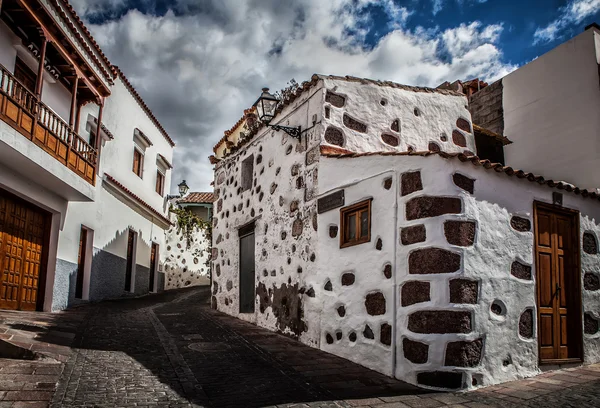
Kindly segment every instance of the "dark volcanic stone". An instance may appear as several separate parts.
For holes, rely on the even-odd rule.
[[[404,283],[401,289],[401,305],[404,307],[412,305],[418,303],[430,301],[430,282],[426,281],[409,281]]]
[[[351,342],[355,342],[357,340],[357,336],[355,332],[351,332],[348,337]]]
[[[425,225],[418,225],[402,228],[401,231],[401,241],[403,245],[410,245],[415,243],[424,242],[426,239],[426,230]]]
[[[441,150],[441,148],[437,143],[433,142],[429,142],[428,146],[428,150],[432,152],[440,152]]]
[[[386,264],[384,267],[383,273],[386,278],[389,279],[392,277],[392,268],[391,264]]]
[[[374,339],[374,334],[372,330],[369,325],[366,325],[364,330],[363,332],[363,336],[366,338],[370,339]]]
[[[466,279],[454,279],[449,281],[450,293],[450,303],[465,304],[476,304],[478,299],[478,282]]]
[[[463,374],[459,372],[448,372],[436,371],[434,372],[422,372],[417,374],[417,383],[421,385],[439,388],[452,389],[458,389],[462,388],[463,384]]]
[[[336,238],[338,233],[338,227],[336,226],[330,226],[329,229],[329,234],[330,238]]]
[[[326,131],[324,137],[326,141],[327,142],[333,145],[342,146],[344,146],[345,140],[344,134],[343,133],[340,129],[330,126],[329,126]]]
[[[378,238],[377,242],[376,243],[376,249],[378,250],[382,250],[382,242],[381,238]]]
[[[313,298],[315,297],[315,292],[314,288],[310,288],[307,292],[306,290],[306,295]]]
[[[526,232],[531,230],[531,223],[529,219],[517,216],[513,216],[510,221],[510,224],[512,228],[520,232]]]
[[[465,136],[459,131],[457,130],[453,130],[452,135],[452,139],[454,143],[455,144],[462,147],[466,147],[466,145],[467,145]]]
[[[384,295],[380,292],[371,293],[367,294],[365,301],[365,305],[368,315],[382,315],[386,313],[386,301]]]
[[[592,291],[596,291],[600,289],[600,278],[595,274],[588,272],[587,271],[584,275],[584,288],[587,290]]]
[[[447,240],[450,244],[464,247],[471,246],[474,244],[476,229],[476,223],[473,221],[460,221],[450,220],[444,222],[444,232]]]
[[[412,220],[437,216],[447,214],[458,214],[462,212],[462,203],[460,198],[450,197],[420,196],[412,199],[406,203],[406,216],[407,220]]]
[[[399,138],[393,135],[386,133],[385,133],[381,135],[381,137],[384,143],[391,146],[396,147],[399,145]]]
[[[532,267],[515,260],[511,265],[511,275],[512,275],[520,279],[527,280],[531,280],[532,278]]]
[[[343,286],[349,286],[355,283],[355,275],[352,273],[344,273],[341,278],[341,282]]]
[[[519,333],[522,337],[527,338],[532,338],[534,333],[533,322],[533,309],[526,309],[521,315],[519,321]]]
[[[332,334],[327,333],[326,336],[326,340],[327,344],[333,344],[334,340],[332,336],[330,335]]]
[[[420,172],[416,171],[417,172],[410,172],[402,174],[401,179],[401,195],[404,196],[423,189]]]
[[[299,218],[295,220],[294,221],[292,227],[292,236],[295,237],[299,236],[302,234],[303,228],[303,223],[301,219]]]
[[[451,273],[459,270],[461,263],[461,255],[441,248],[426,248],[413,251],[409,255],[409,274],[428,274]]]
[[[456,173],[454,174],[453,175],[453,181],[455,185],[456,185],[462,189],[472,194],[473,194],[474,190],[474,186],[475,180],[461,174],[457,173]]]
[[[338,315],[341,317],[344,317],[346,313],[346,310],[344,306],[342,305],[337,308]]]
[[[458,118],[460,119],[457,119],[456,126],[460,129],[468,133],[471,133],[471,126],[470,122],[462,118]]]
[[[328,90],[326,93],[326,96],[325,101],[336,107],[340,108],[344,106],[345,102],[345,97],[338,94],[332,92]]]
[[[396,132],[400,132],[400,123],[399,119],[397,119],[392,122],[391,129],[392,130]]]
[[[392,184],[392,179],[391,177],[384,179],[384,187],[387,191],[388,190],[391,188]]]
[[[584,316],[584,332],[587,334],[596,334],[599,330],[599,321],[590,313],[585,313]]]
[[[336,338],[338,341],[342,339],[343,335],[344,334],[340,331],[337,331],[336,334]]]
[[[381,325],[380,332],[380,339],[381,343],[387,345],[391,345],[392,332],[390,324],[384,323]]]
[[[403,341],[403,351],[405,358],[413,363],[418,364],[422,364],[426,363],[428,359],[428,355],[429,345],[417,341],[413,341],[406,338]]]
[[[439,334],[448,333],[469,333],[473,330],[471,321],[472,317],[470,311],[442,310],[425,310],[415,312],[409,315],[408,329],[413,332],[426,334],[433,333]]]
[[[328,280],[324,286],[324,290],[328,291],[332,291],[332,284],[330,280]]]
[[[361,133],[366,133],[367,131],[367,125],[353,118],[345,113],[344,112],[343,118],[343,122],[345,126],[351,129]]]
[[[583,235],[583,249],[585,253],[594,255],[598,253],[598,244],[596,238],[592,232],[586,231]]]
[[[468,367],[476,367],[480,362],[482,356],[483,346],[483,339],[478,339],[474,341],[461,341],[448,343],[445,356],[445,366]]]

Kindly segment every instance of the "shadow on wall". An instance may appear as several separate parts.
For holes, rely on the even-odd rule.
[[[175,225],[167,230],[165,236],[165,247],[161,257],[163,264],[166,279],[164,289],[167,290],[192,286],[206,285],[210,285],[210,250],[211,244],[204,230],[197,227],[193,230],[192,234],[188,237]]]
[[[144,295],[150,293],[150,268],[138,264],[140,259],[150,259],[151,244],[145,241],[141,230],[137,232],[136,259],[135,268],[132,272],[131,292],[125,290],[127,262],[126,255],[130,227],[116,232],[114,238],[102,248],[93,247],[89,284],[89,302],[95,302],[103,300]],[[52,310],[56,312],[88,301],[76,298],[76,292],[78,268],[77,264],[61,259],[57,259],[53,296]],[[156,272],[157,277],[155,291],[161,292],[164,288],[164,275],[157,270]],[[114,253],[122,253],[125,257],[119,256]]]

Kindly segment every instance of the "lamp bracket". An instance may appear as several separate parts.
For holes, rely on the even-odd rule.
[[[271,126],[274,130],[279,131],[283,131],[292,137],[298,139],[300,139],[301,135],[301,128],[300,126],[296,127],[292,127],[277,125],[273,125],[267,124],[267,126]]]

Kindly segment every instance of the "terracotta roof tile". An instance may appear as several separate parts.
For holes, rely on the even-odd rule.
[[[151,140],[146,136],[144,132],[143,132],[138,128],[136,128],[137,134],[145,141],[148,146],[153,146],[153,144]]]
[[[171,138],[147,105],[122,71],[116,66],[114,66],[115,70],[123,81],[126,86],[137,101],[164,137],[173,148],[175,145],[174,141]]]
[[[321,146],[321,155],[333,158],[353,158],[371,156],[417,156],[426,157],[434,155],[440,156],[446,159],[457,159],[463,162],[469,161],[475,166],[481,166],[486,169],[523,179],[553,188],[555,188],[600,201],[600,194],[577,187],[569,183],[547,179],[542,176],[505,166],[499,163],[493,163],[488,160],[482,160],[478,157],[474,155],[469,156],[462,153],[452,153],[427,151],[417,152],[380,152],[358,153],[333,153],[328,150],[329,146]]]
[[[479,133],[489,137],[491,137],[499,141],[504,145],[507,145],[512,143],[512,141],[505,136],[501,135],[490,130],[482,127],[473,123],[473,129],[475,134]]]
[[[162,214],[147,203],[138,196],[132,192],[126,187],[121,183],[107,173],[104,173],[106,179],[108,180],[117,187],[148,210],[155,215],[164,222],[170,225],[172,225],[171,221]]]
[[[166,164],[169,169],[172,169],[173,167],[171,163],[167,160],[165,156],[159,153],[158,154],[159,158]]]
[[[177,202],[179,203],[212,203],[214,200],[214,194],[211,192],[191,192]]]

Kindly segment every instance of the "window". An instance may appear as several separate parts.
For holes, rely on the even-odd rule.
[[[341,235],[340,236],[340,248],[343,248],[369,242],[371,238],[370,230],[371,228],[371,199],[367,200],[342,209],[340,211]]]
[[[133,172],[141,178],[142,178],[143,162],[143,154],[136,148],[134,148],[133,161]]]
[[[252,155],[242,161],[242,168],[241,183],[242,191],[245,191],[251,189],[253,180],[253,168],[254,156]]]
[[[37,76],[19,57],[16,58],[14,74],[15,72],[15,78],[20,81],[23,85],[31,91],[35,91],[36,81]]]
[[[164,183],[165,177],[161,172],[157,170],[156,181],[156,191],[159,195],[163,196],[164,190]]]

